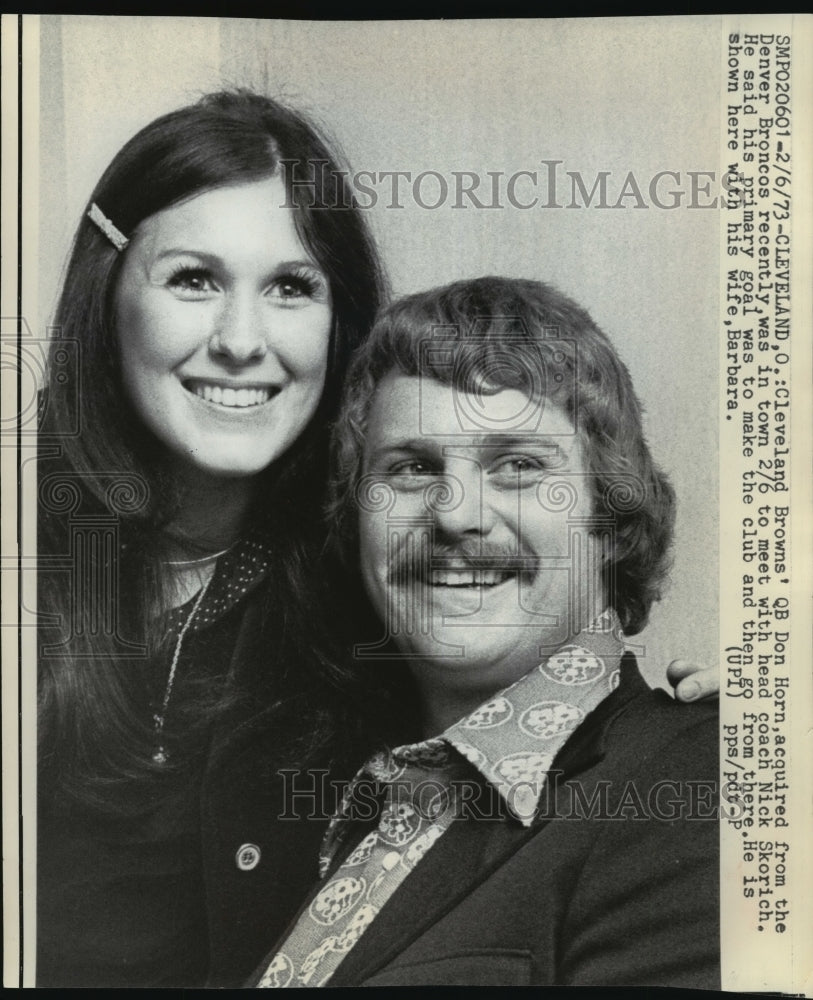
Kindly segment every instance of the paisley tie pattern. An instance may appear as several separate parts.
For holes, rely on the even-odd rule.
[[[313,896],[260,979],[258,987],[312,987],[325,985],[389,898],[461,812],[460,788],[475,777],[497,791],[508,818],[529,827],[537,810],[547,774],[558,751],[585,718],[617,686],[624,639],[615,611],[608,610],[538,667],[435,738],[377,754],[364,765],[349,786],[324,838],[319,867],[325,882]],[[354,830],[353,821],[369,813],[371,803],[379,805],[378,823],[328,876],[329,869]]]

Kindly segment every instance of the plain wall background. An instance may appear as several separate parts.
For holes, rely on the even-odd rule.
[[[540,160],[562,160],[561,170],[579,170],[589,190],[598,171],[608,170],[612,203],[628,171],[633,171],[643,190],[658,170],[678,171],[688,191],[687,171],[715,171],[719,179],[719,116],[713,95],[719,92],[719,18],[662,18],[515,21],[311,22],[209,18],[66,16],[40,18],[40,281],[35,326],[43,331],[53,311],[61,272],[77,220],[99,175],[120,146],[150,119],[222,86],[248,86],[285,99],[311,114],[341,145],[354,170],[437,172],[542,170]],[[452,210],[452,198],[435,211],[421,208],[408,197],[402,210],[388,209],[380,187],[380,202],[370,213],[396,295],[487,272],[552,281],[586,308],[611,337],[629,368],[645,408],[647,432],[654,455],[672,477],[679,503],[672,587],[637,643],[649,682],[661,684],[668,660],[687,655],[711,664],[717,660],[718,556],[718,282],[719,210],[649,208]]]

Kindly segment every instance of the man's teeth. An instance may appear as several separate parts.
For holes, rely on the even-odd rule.
[[[215,385],[195,385],[194,390],[195,394],[207,401],[230,407],[247,407],[265,404],[269,400],[270,394],[268,388],[251,388],[241,389],[225,388]]]
[[[433,570],[431,576],[431,582],[433,586],[450,586],[454,587],[477,586],[495,586],[509,578],[512,574],[506,571],[488,570]]]

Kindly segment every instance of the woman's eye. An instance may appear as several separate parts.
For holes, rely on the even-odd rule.
[[[309,294],[310,289],[301,282],[286,281],[278,286],[279,294],[284,298],[294,298]]]
[[[184,268],[171,275],[168,281],[168,286],[175,292],[190,297],[198,297],[208,294],[217,290],[211,275],[207,270],[200,268]]]
[[[272,296],[288,302],[293,302],[318,297],[324,290],[324,282],[313,276],[304,274],[300,275],[287,275],[278,279],[272,287],[271,292]]]

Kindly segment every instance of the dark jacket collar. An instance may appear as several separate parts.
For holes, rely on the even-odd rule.
[[[566,778],[585,770],[604,757],[606,750],[606,740],[610,722],[616,719],[636,697],[649,690],[648,686],[641,675],[634,654],[627,652],[621,659],[619,684],[615,691],[591,712],[562,748],[553,762],[552,770],[561,772],[561,777]]]

